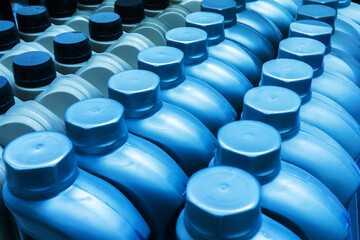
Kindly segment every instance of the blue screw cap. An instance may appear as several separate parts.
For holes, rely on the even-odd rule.
[[[303,4],[305,5],[312,4],[316,4],[330,7],[336,10],[338,9],[338,0],[304,0]]]
[[[308,5],[304,5],[299,7],[298,10],[296,20],[318,20],[327,23],[332,27],[334,28],[335,19],[337,14],[335,9],[331,8],[331,7],[315,4],[310,4]]]
[[[288,138],[293,136],[298,133],[300,126],[300,107],[301,101],[298,95],[294,92],[285,88],[274,86],[263,86],[251,89],[245,94],[244,101],[242,119],[245,120],[253,120],[266,123],[272,126],[280,132],[283,139]]]
[[[17,29],[14,23],[10,21],[6,20],[0,20],[0,51],[8,50],[10,49],[20,42],[20,37],[19,37]]]
[[[241,121],[236,121],[225,125],[218,131],[218,148],[215,157],[215,166],[224,165],[239,168],[253,175],[261,184],[265,184],[275,178],[281,169],[280,162],[281,137],[277,130],[267,124],[257,121],[243,120]]]
[[[291,38],[285,39],[280,42],[278,52],[278,58],[285,58],[296,59],[304,62],[310,65],[313,69],[314,77],[316,77],[322,74],[324,70],[324,65],[323,61],[325,53],[325,49],[326,49],[324,44],[316,40],[308,38],[298,37],[293,37]]]
[[[203,0],[201,3],[201,11],[214,12],[221,14],[224,18],[224,24],[225,28],[228,28],[236,24],[236,14],[237,10],[236,8],[237,6],[235,1],[231,0],[220,0],[222,1],[216,0]]]
[[[221,15],[217,13],[209,12],[196,12],[189,14],[186,18],[186,26],[189,27],[194,27],[199,28],[207,32],[207,36],[208,44],[211,45],[219,43],[224,40],[225,36],[224,27],[224,17]]]
[[[29,88],[35,88],[45,86],[51,83],[56,77],[56,72],[54,63],[51,57],[48,53],[40,51],[32,51],[30,52],[26,52],[16,56],[13,59],[13,70],[15,82],[18,86]]]
[[[186,190],[186,202],[185,207],[178,220],[177,227],[177,231],[185,232],[189,237],[185,239],[249,239],[258,231],[261,225],[260,194],[259,182],[252,176],[241,169],[225,166],[219,166],[201,170],[194,174],[189,181]]]
[[[111,99],[103,98],[92,98],[83,100],[73,104],[67,110],[65,114],[65,123],[68,137],[70,138],[76,151],[87,154],[100,154],[119,147],[127,140],[127,128],[125,124],[124,113],[124,109],[121,104]]]
[[[77,166],[74,157],[73,147],[71,142],[64,134],[53,132],[35,132],[26,134],[15,139],[6,147],[3,153],[3,157],[6,169],[6,175],[7,185],[12,193],[18,197],[30,199],[37,199],[46,198],[55,195],[69,187],[75,180],[78,174]]]
[[[156,73],[160,78],[160,84],[161,88],[167,88],[175,84],[179,83],[183,81],[185,77],[184,68],[184,56],[183,52],[178,49],[173,47],[163,46],[158,46],[145,49],[138,54],[138,63],[139,69],[147,70]]]
[[[185,65],[190,64],[198,63],[204,61],[208,58],[207,39],[207,33],[203,30],[197,28],[189,27],[178,27],[180,28],[175,28],[171,30],[166,33],[166,37],[167,45],[180,49],[184,54],[184,61]]]
[[[143,117],[149,114],[152,114],[156,112],[161,108],[162,104],[160,97],[160,80],[159,76],[152,72],[144,70],[127,70],[114,75],[110,78],[108,82],[109,98],[113,99],[120,103],[124,106],[125,110],[125,116],[128,118],[136,118]]]
[[[48,12],[46,8],[42,6],[27,6],[18,10],[16,14],[16,17],[18,25],[19,31],[26,33],[39,33],[45,31],[51,24],[50,18]]]
[[[262,75],[260,85],[264,86],[267,85],[272,85],[286,88],[291,90],[297,93],[300,97],[303,103],[307,101],[311,98],[311,86],[313,74],[313,70],[312,67],[305,63],[298,60],[290,59],[275,59],[267,62],[263,64],[262,71]]]
[[[72,64],[81,63],[87,61],[92,55],[91,47],[90,44],[89,39],[85,33],[79,32],[65,32],[67,33],[62,33],[58,35],[54,38],[54,48],[55,58],[58,62],[66,64]]]

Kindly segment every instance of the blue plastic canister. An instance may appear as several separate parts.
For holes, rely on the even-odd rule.
[[[11,142],[5,149],[3,155],[6,171],[6,181],[3,188],[3,195],[5,204],[12,214],[23,236],[38,240],[61,239],[147,239],[150,234],[149,227],[136,209],[124,195],[109,183],[82,170],[78,169],[75,159],[73,147],[70,140],[63,134],[52,132],[37,132],[24,135]]]
[[[183,27],[177,28],[171,30],[166,33],[167,45],[170,46],[175,47],[183,51],[184,55],[185,74],[203,81],[213,87],[225,97],[232,105],[239,114],[241,113],[243,96],[252,86],[248,79],[239,71],[236,69],[210,57],[207,45],[207,33],[203,30],[191,27]]]
[[[188,179],[186,175],[173,159],[157,146],[141,138],[127,132],[124,115],[124,109],[121,104],[113,100],[105,98],[93,98],[78,102],[69,107],[65,115],[67,134],[74,146],[75,152],[75,159],[79,167],[107,181],[120,190],[135,206],[150,226],[152,239],[171,239],[175,234],[174,220],[183,206],[185,189]]]
[[[166,103],[161,100],[160,87],[160,80],[159,76],[152,72],[144,70],[127,70],[114,75],[110,78],[108,83],[109,89],[109,97],[121,103],[125,109],[125,117],[129,132],[149,140],[157,145],[167,152],[180,166],[189,177],[198,170],[206,167],[211,159],[216,148],[216,139],[210,131],[203,123],[188,112],[174,105]]]
[[[224,126],[219,130],[218,139],[219,146],[213,162],[215,166],[225,165],[239,168],[246,171],[256,177],[261,185],[261,200],[260,204],[265,214],[270,217],[286,226],[303,239],[329,239],[336,240],[345,239],[349,234],[349,214],[341,203],[332,192],[327,189],[322,183],[310,174],[298,167],[284,161],[280,161],[281,137],[277,130],[270,126],[264,123],[256,121],[243,120],[230,123]]]
[[[263,66],[261,85],[272,85],[284,87],[294,91],[300,96],[301,100],[300,119],[318,128],[326,133],[333,138],[355,159],[360,155],[360,129],[358,123],[340,106],[322,94],[312,92],[311,87],[313,72],[312,68],[307,64],[298,60],[290,59],[277,59],[266,62]]]
[[[339,0],[338,5],[338,14],[349,18],[356,22],[358,24],[360,24],[360,17],[358,13],[359,13],[360,9],[360,5],[357,3],[350,0]]]
[[[300,121],[300,109],[301,101],[298,95],[294,92],[285,88],[274,86],[262,86],[248,91],[244,99],[243,120],[255,120],[267,123],[275,128],[281,133],[282,141],[281,160],[291,163],[305,170],[314,176],[331,190],[346,207],[352,197],[357,191],[360,185],[360,172],[355,162],[347,152],[330,137],[320,130],[310,125]]]
[[[336,102],[340,105],[360,124],[360,108],[358,103],[360,102],[360,90],[358,86],[350,80],[340,74],[329,73],[324,71],[324,65],[325,45],[316,40],[302,37],[293,37],[281,41],[279,45],[278,58],[288,58],[300,60],[310,65],[313,69],[313,74],[312,89],[314,92],[318,92],[328,97]]]
[[[189,181],[186,191],[186,202],[185,207],[178,218],[176,231],[178,240],[196,240],[200,239],[217,240],[238,240],[242,239],[263,240],[298,240],[298,237],[284,226],[262,214],[260,206],[262,200],[258,181],[252,176],[241,169],[225,166],[219,166],[201,170],[192,176]]]
[[[161,97],[163,101],[180,107],[192,114],[197,118],[216,136],[220,127],[229,122],[234,121],[237,117],[237,113],[231,105],[222,95],[209,85],[197,79],[185,75],[184,68],[184,56],[183,52],[176,48],[165,46],[160,47],[154,47],[146,49],[138,54],[138,61],[139,69],[142,69],[154,72],[160,77],[160,83]]]
[[[209,56],[236,68],[244,74],[252,84],[253,86],[257,86],[260,80],[262,61],[246,48],[232,41],[225,39],[224,24],[224,17],[220,14],[212,12],[197,12],[189,14],[186,18],[186,27],[197,27],[207,32],[207,39]]]
[[[323,43],[326,47],[325,51],[324,62],[324,71],[332,73],[339,73],[343,75],[352,81],[358,86],[360,86],[360,63],[356,59],[342,51],[337,49],[332,48],[331,42],[331,38],[333,29],[330,25],[324,22],[315,20],[301,20],[293,22],[290,26],[289,37],[306,37],[314,39],[319,41]]]
[[[330,7],[316,4],[310,4],[299,7],[298,11],[297,20],[319,20],[325,22],[329,24],[334,28],[333,35],[331,39],[332,48],[339,49],[352,56],[360,62],[360,42],[355,39],[354,36],[349,35],[349,33],[339,32],[341,31],[336,31],[336,27],[334,27],[336,16],[336,10]]]
[[[249,50],[263,61],[269,60],[275,57],[276,53],[275,49],[268,39],[255,30],[251,27],[242,23],[237,23],[236,10],[236,5],[235,1],[231,0],[224,0],[220,1],[216,0],[203,0],[201,3],[201,11],[215,12],[223,15],[224,19],[225,36],[226,38],[236,42],[245,47],[249,49]]]

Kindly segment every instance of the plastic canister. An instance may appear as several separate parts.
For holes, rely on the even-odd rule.
[[[154,47],[146,49],[139,53],[138,58],[139,69],[142,69],[154,72],[160,77],[160,81],[161,97],[163,101],[180,107],[192,114],[197,118],[216,136],[219,128],[229,122],[234,121],[237,117],[237,113],[231,105],[222,95],[209,85],[197,79],[185,75],[184,68],[184,55],[182,51],[172,47],[162,46],[164,47]]]
[[[43,240],[48,239],[79,239],[83,238],[90,239],[132,239],[136,240],[147,239],[150,233],[149,228],[140,214],[127,198],[119,191],[109,183],[78,168],[75,159],[73,147],[70,140],[63,134],[52,132],[37,132],[24,135],[11,142],[4,151],[3,156],[7,173],[3,193],[4,200],[7,207],[11,212],[22,234],[33,239]]]
[[[156,74],[145,70],[128,70],[116,74],[110,78],[108,83],[109,89],[109,97],[121,103],[125,109],[125,117],[129,132],[146,139],[156,144],[168,153],[180,166],[188,176],[200,169],[206,167],[211,159],[216,148],[216,139],[210,131],[202,122],[186,111],[176,106],[161,101],[160,90],[160,79]]]
[[[314,176],[332,191],[346,207],[353,196],[358,190],[360,185],[360,172],[358,167],[350,155],[338,148],[335,141],[328,136],[329,141],[323,137],[324,133],[318,129],[310,125],[300,121],[300,107],[301,101],[298,95],[293,91],[283,88],[275,86],[262,86],[248,91],[244,98],[244,103],[242,120],[257,120],[268,124],[274,127],[281,133],[282,141],[281,160],[291,163],[305,170]]]
[[[359,4],[350,0],[340,0],[338,4],[338,14],[351,19],[357,23],[358,24],[360,24],[360,17],[358,13],[358,12],[360,9],[360,8]]]
[[[124,115],[124,109],[121,104],[113,100],[105,98],[92,98],[73,104],[66,112],[65,119],[68,137],[72,140],[76,154],[75,159],[79,166],[85,170],[104,179],[120,190],[134,205],[144,217],[151,229],[151,238],[158,239],[173,239],[175,227],[173,223],[184,203],[184,193],[188,178],[182,170],[170,156],[154,144],[127,132]]]
[[[167,45],[170,46],[175,47],[183,51],[184,55],[185,73],[187,75],[198,79],[210,85],[223,95],[232,105],[239,115],[241,113],[243,96],[252,86],[248,79],[238,70],[219,61],[209,57],[207,43],[207,33],[203,30],[191,27],[186,27],[182,28],[175,28],[166,33]]]
[[[89,19],[92,14],[92,12],[90,11],[77,11],[73,16],[69,17],[69,19],[62,24],[72,28],[76,31],[78,32],[82,32],[89,36]]]
[[[189,181],[186,191],[186,202],[185,207],[178,218],[176,231],[178,240],[193,240],[198,239],[221,240],[251,239],[256,240],[295,240],[300,239],[284,226],[262,214],[260,206],[261,202],[261,195],[258,181],[252,176],[241,169],[225,166],[220,166],[201,170],[192,176]]]
[[[310,174],[298,167],[286,162],[280,161],[281,141],[281,137],[277,130],[270,126],[264,123],[256,121],[243,120],[230,123],[224,126],[219,130],[218,139],[219,146],[215,155],[214,162],[215,166],[225,165],[242,169],[257,178],[261,185],[261,199],[260,203],[263,213],[287,227],[303,239],[330,239],[334,240],[347,239],[349,232],[349,214],[339,200],[318,180]]]

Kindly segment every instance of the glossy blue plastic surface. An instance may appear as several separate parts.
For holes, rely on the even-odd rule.
[[[231,40],[236,42],[245,47],[253,53],[258,57],[264,62],[271,59],[275,57],[276,53],[275,49],[268,39],[252,28],[242,23],[237,23],[236,16],[236,5],[235,1],[229,0],[224,0],[220,1],[214,0],[205,0],[201,2],[201,10],[204,11],[217,12],[224,16],[225,37]]]
[[[160,79],[161,97],[163,101],[180,107],[192,114],[197,118],[216,136],[219,128],[229,122],[234,121],[237,117],[237,113],[230,103],[217,91],[207,84],[197,79],[185,75],[183,57],[183,52],[175,48],[165,46],[163,47],[155,47],[146,49],[139,53],[138,58],[138,63],[139,69],[149,70],[159,75]]]
[[[288,31],[290,23],[294,20],[294,17],[288,10],[278,3],[272,0],[247,0],[246,4],[247,8],[252,10],[267,18],[275,24],[281,32],[285,39],[288,35]]]
[[[239,115],[241,113],[243,96],[252,86],[248,79],[240,72],[236,69],[229,66],[215,59],[208,57],[207,38],[206,32],[198,28],[186,27],[184,28],[176,28],[168,31],[166,35],[167,41],[167,45],[175,47],[183,51],[184,52],[185,74],[191,77],[193,77],[205,82],[214,88],[219,92],[230,102]]]
[[[325,50],[325,46],[319,41],[312,39],[297,37],[286,39],[281,41],[279,47],[278,58],[286,58],[297,59],[305,62],[312,66],[314,73],[314,78],[312,84],[312,90],[320,93],[328,97],[336,102],[340,105],[360,124],[360,109],[358,104],[360,101],[360,88],[350,80],[340,74],[341,75],[336,75],[333,73],[324,72],[323,61]]]
[[[302,168],[314,176],[331,190],[346,207],[352,197],[359,188],[360,184],[360,171],[353,159],[339,146],[337,142],[320,130],[310,125],[300,121],[300,99],[296,93],[287,89],[273,86],[263,86],[248,91],[244,99],[244,106],[242,119],[247,120],[255,120],[264,122],[274,127],[280,132],[283,141],[282,144],[281,159]]]
[[[359,14],[360,6],[358,3],[352,2],[349,0],[344,0],[339,2],[344,2],[344,4],[339,4],[338,9],[338,14],[349,18],[356,22],[358,24],[360,24],[360,18]]]
[[[236,68],[245,75],[252,84],[254,86],[258,85],[259,80],[260,80],[262,61],[246,48],[232,41],[225,39],[224,24],[224,17],[220,14],[212,12],[196,12],[189,14],[186,18],[186,26],[191,27],[196,27],[202,29],[207,32],[208,51],[210,57],[225,63]]]
[[[319,41],[323,43],[326,48],[324,60],[324,71],[332,73],[339,73],[343,75],[352,81],[358,86],[360,86],[360,63],[356,59],[349,55],[337,49],[333,49],[331,46],[332,27],[328,24],[324,22],[313,20],[301,20],[293,22],[290,26],[289,37],[306,37],[314,39]]]
[[[7,180],[3,189],[3,193],[5,204],[11,212],[19,228],[25,235],[35,239],[43,240],[54,239],[147,239],[150,233],[149,227],[136,209],[126,197],[114,187],[105,181],[77,168],[71,141],[61,134],[52,132],[37,132],[24,135],[11,142],[4,151],[4,159],[7,171]],[[21,153],[17,149],[22,149]]]
[[[213,153],[216,148],[216,139],[212,133],[195,117],[186,111],[176,106],[161,101],[160,96],[159,77],[155,74],[151,72],[143,70],[129,70],[117,74],[111,77],[108,82],[109,90],[109,97],[123,104],[125,108],[126,123],[130,132],[153,142],[167,152],[180,166],[185,172],[189,176],[198,170],[207,166],[213,155]]]
[[[325,96],[318,93],[312,93],[311,86],[313,71],[309,65],[301,61],[290,59],[278,59],[269,61],[263,65],[262,79],[259,85],[270,85],[281,86],[292,90],[298,94],[303,102],[300,111],[300,115],[301,121],[307,122],[323,131],[333,138],[355,159],[360,155],[360,128],[356,121],[341,107]]]
[[[173,221],[184,204],[185,198],[183,196],[188,179],[186,175],[173,159],[157,146],[139,137],[127,133],[123,112],[123,107],[117,102],[111,99],[99,98],[94,98],[81,101],[72,105],[67,111],[65,117],[68,135],[71,140],[73,135],[72,130],[77,129],[83,132],[82,136],[77,136],[74,145],[76,153],[75,158],[79,166],[85,170],[104,179],[120,190],[130,200],[143,216],[149,225],[151,230],[151,237],[157,239],[172,239],[175,235]],[[117,132],[118,127],[116,125],[125,130],[125,134],[117,134],[122,136],[114,141],[120,144],[113,144],[113,148],[108,148],[107,140],[102,138],[104,132],[109,131]],[[93,149],[97,148],[99,153],[87,153],[82,151],[86,146]],[[81,146],[80,151],[77,151],[77,145]],[[101,148],[107,148],[104,152]]]
[[[195,174],[189,181],[186,191],[186,204],[177,221],[177,239],[182,240],[209,239],[209,240],[248,239],[264,240],[267,239],[282,239],[292,240],[299,239],[296,235],[280,224],[269,218],[261,214],[260,205],[260,194],[259,183],[251,175],[240,169],[224,166],[220,166],[202,170]]]
[[[255,121],[238,121],[226,125],[220,129],[218,137],[219,145],[215,159],[211,162],[217,166],[223,165],[236,167],[245,170],[257,178],[262,185],[261,190],[261,206],[265,214],[281,223],[290,229],[303,239],[345,239],[349,233],[349,215],[341,203],[323,184],[310,174],[303,170],[289,163],[280,161],[280,151],[281,141],[280,134],[272,127],[266,124]]]

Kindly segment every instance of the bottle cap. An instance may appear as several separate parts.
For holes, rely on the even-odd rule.
[[[350,5],[352,1],[350,0],[338,0],[338,8],[344,8],[350,6]]]
[[[3,114],[7,112],[7,110],[11,108],[15,103],[14,97],[13,94],[12,89],[8,81],[5,77],[1,76],[0,77],[0,114]]]
[[[218,135],[218,147],[215,156],[215,165],[224,165],[239,168],[253,175],[262,184],[266,184],[275,178],[281,169],[280,157],[281,139],[280,135],[276,129],[269,125],[261,122],[255,121],[242,120],[229,123],[220,128]]]
[[[56,73],[55,66],[53,60],[49,54],[45,52],[39,51],[30,51],[18,55],[13,58],[13,71],[14,75],[15,83],[19,86],[27,88],[33,88],[42,87],[50,84],[56,77]]]
[[[79,0],[79,3],[85,5],[95,5],[100,4],[105,0]]]
[[[178,220],[178,226],[190,235],[194,239],[249,239],[257,233],[261,226],[260,193],[260,189],[258,181],[252,176],[246,172],[240,169],[226,166],[219,166],[201,170],[194,174],[189,180],[186,190],[186,201],[185,208]]]
[[[269,124],[279,131],[283,139],[291,137],[298,133],[300,126],[300,107],[301,101],[298,95],[294,92],[285,88],[274,86],[263,86],[251,89],[245,94],[244,98],[242,120],[251,120],[260,121]]]
[[[169,5],[169,0],[143,0],[144,6],[145,9],[154,10],[159,10],[166,9]]]
[[[223,41],[225,37],[224,26],[224,17],[221,15],[217,13],[209,12],[196,12],[189,14],[186,18],[186,26],[189,27],[194,27],[199,28],[207,32],[207,40],[209,45],[214,45],[219,43]]]
[[[145,49],[138,54],[138,68],[141,69],[150,71],[156,74],[160,77],[160,88],[166,88],[175,85],[183,81],[185,77],[184,68],[184,56],[183,52],[178,49],[173,47],[163,46],[158,46]]]
[[[203,0],[201,3],[201,11],[214,12],[221,14],[224,18],[224,24],[225,28],[228,28],[236,24],[236,13],[237,11],[236,6],[236,2],[232,0],[220,0],[222,1],[216,0]]]
[[[118,39],[123,33],[122,29],[122,25],[120,17],[118,14],[110,12],[102,12],[98,13],[92,14],[89,20],[89,27],[90,37],[95,40],[100,41],[112,41]]]
[[[51,24],[50,18],[46,8],[42,6],[37,6],[33,5],[35,6],[26,6],[18,10],[16,14],[16,17],[18,25],[19,31],[26,33],[39,33],[45,31]]]
[[[184,63],[188,65],[189,64],[193,64],[198,63],[204,61],[208,58],[207,41],[207,33],[203,30],[197,28],[189,27],[178,27],[180,28],[175,28],[171,30],[166,33],[166,37],[167,45],[170,46],[175,47],[183,51],[184,55]]]
[[[28,199],[39,199],[53,196],[71,186],[78,175],[78,171],[74,155],[73,147],[71,142],[64,134],[48,131],[46,132],[34,132],[23,135],[10,142],[5,149],[3,153],[3,157],[6,169],[6,178],[9,189],[15,196]]]
[[[281,41],[279,45],[278,54],[278,58],[285,58],[296,59],[304,62],[310,65],[313,69],[313,73],[314,77],[316,77],[322,74],[324,70],[324,65],[323,61],[325,53],[325,45],[318,41],[313,39],[300,37],[291,37],[293,38],[288,38]]]
[[[19,37],[17,29],[14,23],[10,21],[6,20],[0,20],[0,51],[8,50],[10,49],[18,43],[20,42],[20,37]]]
[[[127,70],[116,74],[111,77],[108,82],[109,98],[113,99],[120,103],[124,106],[125,110],[125,116],[128,118],[141,118],[152,114],[156,112],[161,108],[162,104],[160,97],[160,80],[159,76],[152,72],[144,70]]]
[[[77,8],[77,0],[46,0],[45,3],[46,3],[46,7],[49,13],[50,17],[55,18],[60,18],[69,17],[73,15],[76,12]]]
[[[338,9],[338,0],[304,0],[303,4],[306,5],[312,4],[316,4],[330,7],[336,10]]]
[[[87,61],[92,55],[90,43],[87,35],[81,32],[65,32],[55,36],[54,41],[54,48],[55,58],[58,62],[66,64],[72,64],[81,63]]]
[[[246,9],[246,0],[235,0],[236,4],[236,12],[239,13]]]
[[[334,28],[335,19],[337,14],[335,9],[326,6],[315,4],[310,4],[308,5],[304,5],[299,7],[298,9],[297,16],[296,20],[318,20],[327,23],[332,27]]]
[[[331,49],[331,38],[333,30],[333,28],[328,24],[327,23],[315,20],[299,20],[290,24],[289,37],[304,37],[311,38],[317,40],[321,42],[325,45],[326,49],[325,53],[329,53]]]
[[[120,15],[121,19],[124,24],[132,24],[141,22],[142,18],[143,20],[145,16],[144,9],[144,5],[142,1],[143,0],[116,0],[114,8],[114,12]]]
[[[65,114],[65,123],[68,136],[72,142],[76,151],[85,154],[99,154],[107,152],[120,147],[127,139],[127,128],[125,124],[124,113],[124,109],[121,104],[111,99],[105,98],[89,98],[75,103],[68,108]]]
[[[297,93],[300,97],[303,103],[307,102],[311,97],[311,86],[313,74],[313,70],[311,66],[301,61],[292,59],[275,59],[267,62],[263,64],[262,69],[262,75],[260,85],[266,86],[267,85],[272,85],[286,88],[291,90]]]

